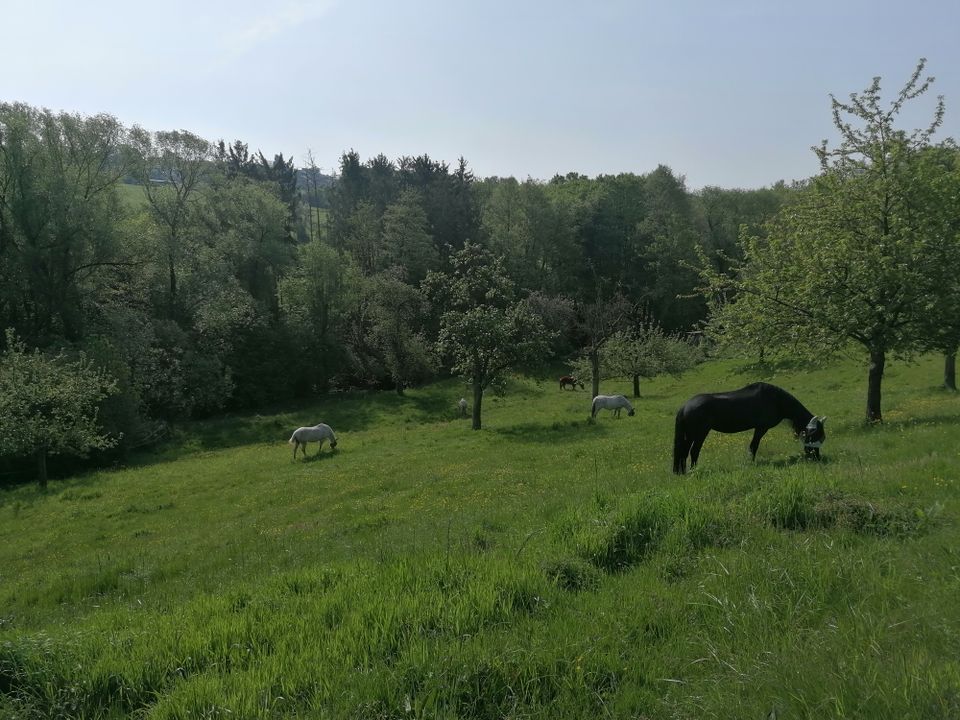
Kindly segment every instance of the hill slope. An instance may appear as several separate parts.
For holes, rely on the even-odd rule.
[[[710,363],[681,380],[661,379],[645,385],[634,418],[588,420],[588,394],[558,390],[554,381],[514,378],[502,397],[485,401],[484,431],[474,432],[454,412],[462,387],[451,380],[398,397],[391,394],[335,397],[294,412],[227,418],[183,428],[177,446],[132,466],[56,484],[44,496],[28,486],[0,493],[0,710],[17,717],[305,717],[764,717],[772,710],[793,717],[950,717],[960,713],[958,496],[958,398],[935,388],[940,360],[931,357],[912,367],[893,366],[885,382],[885,427],[862,428],[863,370],[851,365],[765,377],[795,393],[812,411],[828,416],[824,463],[799,462],[799,447],[785,425],[768,433],[753,464],[745,453],[750,434],[709,436],[696,471],[682,478],[669,473],[674,412],[694,392],[731,389],[760,378],[726,362]],[[339,435],[339,450],[293,463],[286,440],[294,427],[329,422]],[[627,383],[612,383],[603,391],[628,393]]]

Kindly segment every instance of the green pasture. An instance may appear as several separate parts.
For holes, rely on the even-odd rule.
[[[501,395],[485,398],[483,431],[473,432],[454,406],[466,388],[452,379],[407,393],[344,394],[268,414],[231,416],[179,427],[167,446],[119,468],[52,482],[46,494],[27,484],[0,491],[0,717],[7,718],[846,718],[960,718],[960,398],[939,388],[940,358],[887,367],[883,427],[864,428],[865,368],[851,362],[809,372],[746,370],[729,361],[710,362],[682,378],[644,382],[635,417],[590,419],[587,392],[559,390],[554,378],[511,377]],[[674,413],[695,392],[732,389],[760,378],[782,385],[828,422],[823,463],[805,462],[786,424],[767,434],[754,464],[746,453],[751,434],[708,436],[697,470],[681,478],[670,473]],[[287,440],[294,427],[322,421],[338,431],[339,448],[293,462]],[[626,381],[603,384],[603,392],[631,392]]]

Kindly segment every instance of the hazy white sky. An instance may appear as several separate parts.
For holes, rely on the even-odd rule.
[[[880,75],[889,98],[924,56],[937,81],[907,120],[917,126],[929,117],[937,93],[947,97],[946,124],[938,137],[960,137],[960,0],[601,0],[573,2],[562,0],[405,0],[169,0],[145,3],[114,0],[0,0],[0,33],[4,46],[0,75],[0,99],[86,114],[105,112],[152,130],[186,129],[212,140],[242,140],[269,156],[279,151],[303,165],[308,148],[323,169],[334,171],[343,150],[356,149],[364,160],[381,152],[391,158],[425,153],[453,164],[462,154],[478,176],[503,175],[548,179],[556,173],[646,173],[661,163],[686,176],[689,186],[757,187],[813,175],[818,167],[810,146],[832,135],[829,94],[844,98]]]

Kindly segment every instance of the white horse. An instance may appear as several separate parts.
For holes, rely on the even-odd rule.
[[[336,448],[337,444],[337,439],[331,427],[324,423],[320,423],[315,426],[309,427],[301,427],[295,430],[290,438],[289,443],[294,446],[293,453],[293,457],[295,461],[298,449],[302,448],[303,457],[306,458],[306,447],[308,442],[319,442],[317,455],[319,455],[326,440],[330,441],[331,450]]]
[[[592,404],[591,417],[596,417],[597,412],[602,409],[606,409],[614,411],[615,416],[619,418],[621,409],[626,408],[628,411],[628,416],[634,416],[635,412],[631,404],[624,395],[616,395],[612,396],[602,395],[598,395],[593,399]]]
[[[461,417],[466,416],[467,412],[467,401],[462,397],[457,404]]]

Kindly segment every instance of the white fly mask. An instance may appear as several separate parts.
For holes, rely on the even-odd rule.
[[[816,450],[819,456],[819,449],[823,444],[825,440],[825,435],[824,424],[826,417],[820,417],[814,416],[809,422],[802,433],[802,437],[805,451],[809,454]]]

